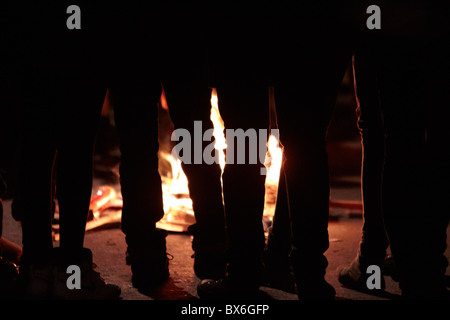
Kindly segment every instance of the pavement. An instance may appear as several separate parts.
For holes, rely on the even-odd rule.
[[[125,264],[125,256],[126,246],[124,236],[117,225],[106,229],[87,231],[85,238],[85,246],[92,250],[95,263],[98,271],[106,281],[120,286],[122,290],[121,299],[126,300],[190,300],[198,298],[196,288],[200,280],[194,275],[191,243],[192,237],[185,233],[169,233],[167,240],[167,251],[174,257],[170,262],[170,280],[158,289],[150,293],[141,293],[131,285],[131,268]],[[400,293],[397,283],[389,277],[385,277],[387,295],[383,297],[366,294],[343,287],[338,281],[336,272],[337,268],[350,263],[355,256],[361,236],[362,218],[358,212],[352,212],[344,208],[331,208],[331,216],[329,224],[329,232],[330,246],[326,253],[329,264],[326,275],[326,279],[336,290],[338,299],[345,300],[384,300],[395,299]],[[4,238],[20,244],[21,242],[21,231],[20,224],[12,219],[10,212],[11,200],[5,200],[4,205],[5,210],[4,219]],[[337,186],[331,188],[331,199],[348,200],[360,200],[360,189],[356,183],[352,186]],[[262,287],[262,290],[275,300],[297,300],[297,295],[268,287]],[[349,177],[346,181],[355,181],[356,177]],[[450,259],[450,249],[446,250],[446,256]],[[59,243],[55,241],[55,247]]]

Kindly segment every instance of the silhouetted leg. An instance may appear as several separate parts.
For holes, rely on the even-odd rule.
[[[91,197],[93,173],[93,156],[94,142],[101,110],[106,91],[106,87],[100,78],[92,79],[92,74],[86,73],[70,79],[62,77],[55,86],[55,94],[59,99],[54,100],[57,118],[56,132],[57,148],[57,163],[56,167],[57,179],[57,194],[60,213],[60,248],[67,257],[76,261],[76,257],[81,255],[81,251],[83,247],[87,215]]]
[[[381,185],[384,160],[384,135],[383,122],[379,100],[379,90],[377,62],[371,52],[371,47],[364,46],[356,51],[354,59],[354,67],[357,95],[359,102],[359,117],[358,124],[361,134],[361,139],[363,147],[362,172],[362,195],[364,207],[363,218],[362,239],[360,245],[360,257],[369,259],[373,263],[378,264],[382,262],[385,256],[388,245],[388,241],[384,225],[381,203]]]
[[[194,270],[198,277],[214,279],[223,277],[225,273],[227,244],[221,180],[221,169],[216,155],[214,163],[206,163],[202,153],[214,142],[214,138],[203,142],[203,135],[208,130],[212,130],[213,126],[210,117],[210,103],[211,91],[203,80],[196,81],[195,74],[191,73],[193,82],[197,85],[188,85],[182,81],[177,82],[177,78],[167,81],[164,87],[172,120],[175,125],[175,129],[183,129],[188,131],[190,135],[190,163],[183,162],[182,167],[188,179],[189,193],[192,200],[196,223],[188,228],[193,237],[192,247],[195,252]]]
[[[120,169],[120,181],[123,200],[122,229],[126,236],[128,245],[144,246],[150,235],[155,229],[155,225],[164,216],[162,198],[161,179],[158,172],[158,138],[157,105],[160,95],[160,84],[156,81],[143,81],[129,80],[126,73],[120,73],[123,78],[113,83],[110,89],[112,103],[114,107],[116,124],[119,136],[121,156]],[[139,79],[139,75],[133,77]]]
[[[265,184],[265,175],[261,174],[262,165],[259,161],[260,146],[254,149],[250,147],[258,142],[250,138],[245,139],[246,146],[244,150],[238,148],[240,138],[234,139],[234,164],[231,163],[231,139],[230,134],[227,130],[227,162],[223,176],[223,186],[227,227],[230,243],[228,276],[235,281],[242,281],[248,284],[259,286],[262,275],[262,254],[265,243],[262,221],[264,206]],[[245,132],[258,134],[259,129],[268,130],[268,88],[225,87],[218,89],[219,107],[223,116],[226,129],[236,130],[241,129]],[[245,154],[245,164],[238,163],[243,150]],[[257,164],[250,163],[252,157],[257,157]],[[265,155],[265,143],[263,152]]]
[[[442,85],[434,80],[439,73],[428,67],[438,67],[429,61],[430,57],[427,49],[397,41],[397,47],[388,49],[388,43],[383,47],[382,60],[381,98],[386,132],[386,160],[383,178],[383,208],[392,251],[395,259],[401,289],[405,296],[417,296],[425,297],[436,293],[437,287],[443,275],[441,262],[444,245],[442,239],[446,225],[440,222],[441,213],[430,200],[429,196],[428,183],[437,178],[436,166],[442,167],[439,160],[435,158],[432,152],[433,141],[428,137],[427,126],[439,119],[430,119],[428,109],[430,101],[436,106],[443,102],[432,95],[442,96],[442,91],[434,90],[431,86]],[[442,184],[438,187],[433,183],[433,196],[441,190]],[[445,175],[447,171],[445,169],[438,174]],[[431,131],[431,138],[436,138]]]
[[[268,231],[267,244],[264,256],[265,278],[268,285],[287,291],[295,292],[295,284],[291,269],[291,265],[289,256],[292,249],[291,242],[291,228],[289,210],[288,194],[285,173],[282,165],[280,175],[276,206],[272,224]]]
[[[48,79],[41,78],[34,74],[29,77],[32,84],[28,89],[28,94],[20,119],[21,130],[19,140],[18,155],[17,196],[15,200],[16,208],[19,213],[22,224],[23,240],[23,249],[24,253],[22,263],[33,264],[47,264],[51,257],[52,243],[51,221],[52,215],[52,173],[55,154],[55,147],[52,141],[51,110],[49,99],[49,86]]]
[[[211,109],[211,90],[209,81],[209,72],[208,57],[211,47],[212,38],[207,35],[210,30],[205,27],[210,18],[207,5],[196,5],[191,4],[173,7],[170,19],[182,27],[167,30],[163,69],[163,84],[168,104],[170,114],[176,129],[186,129],[190,136],[190,164],[183,160],[182,167],[188,179],[190,196],[192,200],[196,223],[188,228],[193,237],[192,247],[195,253],[194,271],[198,277],[215,279],[223,277],[225,273],[227,244],[221,180],[221,169],[218,163],[218,158],[211,147],[215,138],[203,136],[206,132],[212,130],[213,125],[210,119]],[[214,156],[214,161],[208,163],[206,158],[212,160]]]
[[[382,80],[382,102],[386,131],[386,161],[383,179],[383,208],[392,251],[395,259],[402,295],[411,298],[431,298],[442,297],[445,288],[444,275],[448,262],[444,255],[446,244],[446,231],[449,217],[443,200],[444,194],[448,194],[448,185],[449,169],[442,149],[444,142],[448,140],[448,132],[445,128],[448,117],[448,111],[442,104],[448,97],[448,80],[447,76],[449,67],[445,57],[448,52],[439,42],[419,46],[415,43],[400,42],[395,38],[396,47],[391,48],[388,41],[382,53],[382,70],[385,76]]]
[[[292,231],[292,248],[291,259],[295,274],[299,298],[327,299],[334,297],[334,290],[324,279],[326,268],[328,263],[324,253],[328,249],[329,181],[328,159],[326,149],[326,133],[342,78],[351,58],[353,34],[338,21],[329,17],[326,21],[319,20],[311,22],[309,29],[322,21],[321,30],[315,34],[302,33],[302,46],[293,42],[286,42],[285,48],[280,47],[280,74],[275,91],[281,141],[285,148],[285,170],[289,193],[289,203]],[[300,28],[296,21],[287,21],[286,28],[296,27]],[[295,45],[304,50],[295,50]]]

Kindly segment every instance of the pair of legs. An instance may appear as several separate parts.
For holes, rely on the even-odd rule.
[[[379,93],[378,72],[375,61],[370,55],[370,49],[362,46],[356,50],[354,58],[354,72],[355,76],[356,92],[358,99],[358,126],[360,130],[363,149],[362,168],[362,173],[361,177],[362,184],[363,216],[364,222],[362,230],[362,237],[359,254],[361,258],[367,257],[366,265],[370,260],[375,264],[379,264],[385,258],[388,241],[384,226],[381,201],[381,187],[385,148],[384,141],[383,119],[379,102]]]
[[[325,280],[325,274],[328,263],[324,254],[329,245],[327,228],[329,211],[329,174],[326,147],[326,134],[342,79],[352,57],[356,32],[348,23],[342,20],[341,8],[337,5],[335,15],[330,12],[311,11],[317,15],[315,20],[309,19],[304,20],[292,18],[284,20],[279,46],[282,54],[278,55],[277,80],[275,87],[275,95],[281,142],[284,146],[285,161],[284,165],[288,194],[292,236],[292,250],[290,256],[300,299],[334,299],[335,291]],[[301,35],[293,39],[289,30],[298,30]],[[315,32],[307,32],[312,28]]]
[[[197,221],[195,227],[190,229],[194,232],[193,248],[196,254],[219,245],[223,246],[229,241],[229,257],[228,273],[240,278],[249,277],[250,269],[259,278],[262,272],[261,255],[264,245],[264,237],[262,227],[262,216],[264,205],[264,186],[265,176],[260,174],[261,164],[249,164],[248,146],[250,142],[246,140],[247,146],[246,164],[237,164],[237,157],[232,165],[229,157],[223,173],[223,184],[224,208],[222,201],[221,173],[220,168],[217,164],[182,164],[189,181],[189,188]],[[267,128],[267,118],[262,110],[267,110],[268,94],[268,89],[228,88],[217,88],[220,111],[225,124],[225,129],[244,129]],[[203,132],[212,127],[209,117],[211,107],[210,102],[211,91],[206,86],[197,90],[191,87],[179,89],[177,95],[175,87],[168,84],[165,88],[169,106],[176,127],[188,129],[192,134],[194,121],[202,121]],[[186,116],[186,109],[176,108],[177,103],[183,106],[193,106]],[[209,249],[212,258],[214,251]],[[211,142],[203,142],[205,146]],[[222,248],[220,254],[224,254]],[[230,152],[226,155],[231,156]]]
[[[353,58],[353,68],[358,120],[358,126],[360,130],[362,147],[361,187],[363,204],[363,219],[362,236],[355,260],[347,267],[340,269],[339,274],[339,281],[343,284],[350,287],[365,291],[367,290],[367,266],[376,265],[383,268],[387,248],[389,244],[385,228],[382,207],[382,180],[385,155],[385,135],[379,93],[380,86],[379,81],[379,68],[375,57],[373,44],[378,44],[376,36],[367,31],[362,34]]]
[[[443,148],[449,137],[446,127],[448,112],[444,102],[448,100],[447,90],[448,82],[447,74],[449,67],[445,57],[448,51],[439,39],[430,35],[430,39],[423,42],[419,39],[413,43],[407,39],[385,38],[379,52],[381,79],[381,98],[386,134],[386,158],[382,186],[383,210],[392,253],[395,259],[397,276],[402,293],[405,297],[416,298],[429,298],[442,297],[445,291],[444,275],[448,262],[444,255],[446,247],[446,231],[449,220],[448,210],[445,210],[445,196],[448,192],[448,184],[449,170]]]
[[[27,102],[23,109],[20,146],[17,203],[20,207],[20,218],[23,229],[24,260],[29,259],[31,263],[40,263],[49,261],[53,245],[52,240],[51,223],[53,208],[53,178],[56,174],[58,198],[61,214],[61,251],[67,251],[67,256],[78,257],[83,246],[84,231],[91,193],[92,181],[92,156],[96,125],[105,92],[98,92],[92,85],[80,86],[80,82],[84,82],[88,74],[87,66],[82,64],[77,66],[84,69],[78,73],[66,75],[58,71],[59,66],[51,64],[34,66],[35,70],[28,79],[31,83],[24,89],[29,90]],[[58,160],[57,169],[54,168],[56,157]]]
[[[162,81],[169,110],[175,129],[182,130],[187,130],[190,136],[190,144],[184,152],[190,152],[190,161],[182,161],[182,167],[188,179],[189,194],[192,200],[196,223],[188,228],[193,237],[192,248],[195,252],[194,269],[196,275],[202,279],[214,279],[223,277],[225,273],[227,242],[221,180],[222,174],[217,155],[214,163],[206,163],[203,158],[203,152],[207,146],[214,142],[214,138],[210,137],[203,139],[205,131],[214,128],[210,118],[211,110],[211,90],[209,80],[208,50],[212,38],[208,36],[205,28],[206,20],[211,18],[204,11],[209,9],[204,4],[174,5],[166,23],[178,27],[164,29],[165,35],[161,43],[164,53],[161,60],[162,70]],[[200,131],[195,126],[201,127]]]
[[[105,50],[102,39],[107,35],[93,23],[94,13],[89,6],[84,12],[84,32],[71,31],[49,19],[49,38],[43,37],[42,52],[32,45],[25,61],[31,70],[23,80],[23,89],[27,99],[22,113],[20,168],[18,191],[18,204],[23,227],[24,263],[35,265],[50,264],[52,253],[51,220],[52,216],[52,177],[56,175],[56,190],[60,208],[60,228],[61,234],[60,251],[64,261],[73,262],[82,254],[86,220],[91,195],[92,179],[92,155],[98,122],[107,87],[109,87],[116,114],[116,122],[121,142],[121,183],[124,202],[122,225],[129,246],[128,259],[133,268],[143,260],[161,260],[162,277],[168,276],[164,234],[156,231],[155,224],[163,215],[161,184],[158,169],[157,102],[160,96],[160,83],[152,59],[140,34],[129,32],[135,26],[130,23],[125,30],[109,30],[114,36],[110,43],[115,45],[113,50]],[[31,40],[40,40],[37,34],[31,34]],[[149,36],[147,41],[157,43]],[[157,278],[155,273],[144,271]],[[60,41],[53,42],[51,36]]]

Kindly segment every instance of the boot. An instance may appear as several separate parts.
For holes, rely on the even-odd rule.
[[[214,232],[202,233],[195,224],[188,228],[189,233],[193,236],[192,247],[194,254],[193,256],[194,260],[194,272],[197,277],[201,279],[208,279],[217,280],[225,277],[227,264],[227,252],[228,244],[225,232],[221,236],[220,232]]]
[[[381,278],[381,289],[368,289],[367,283],[368,277],[372,275],[367,272],[367,268],[371,265],[375,265],[380,266],[380,269],[383,270],[383,263],[372,263],[364,262],[364,259],[361,258],[359,254],[357,256],[349,266],[342,268],[338,270],[338,279],[340,283],[347,287],[361,292],[372,293],[376,293],[385,290],[385,281],[383,275]]]
[[[226,300],[231,299],[256,299],[260,296],[261,292],[259,289],[262,278],[262,262],[258,259],[250,259],[237,263],[230,263],[227,268],[227,274],[224,278],[217,280],[205,279],[197,286],[197,294],[202,299]]]
[[[328,282],[323,279],[316,279],[318,280],[305,281],[301,282],[297,282],[297,292],[299,300],[305,301],[306,300],[335,300],[336,292],[333,286],[331,286]]]
[[[282,241],[281,237],[274,234],[273,227],[269,228],[267,246],[263,254],[264,267],[263,280],[264,285],[269,287],[278,289],[292,293],[296,293],[295,280],[289,257],[290,249],[290,243]]]
[[[17,279],[19,274],[17,265],[14,263],[5,259],[0,256],[0,299],[14,298],[17,294]]]
[[[166,250],[166,237],[168,233],[162,229],[156,229],[154,233],[143,244],[135,245],[128,244],[126,255],[126,263],[131,266],[132,276],[132,283],[135,288],[140,289],[149,289],[168,280],[169,276],[169,261]]]
[[[59,259],[58,264],[55,268],[54,281],[52,292],[52,298],[60,300],[114,300],[119,299],[121,290],[117,285],[107,284],[98,272],[94,271],[94,265],[92,259],[92,253],[89,249],[83,248],[81,258],[74,260],[69,264],[66,259]],[[80,284],[79,288],[76,287],[76,280],[70,278],[76,275],[77,271],[68,269],[69,266],[74,266],[79,268]]]
[[[239,300],[258,299],[260,295],[259,285],[256,285],[252,282],[246,282],[245,280],[239,281],[232,281],[229,277],[225,277],[225,278],[217,280],[206,279],[200,282],[200,283],[197,287],[197,293],[200,299],[209,300]]]
[[[51,262],[44,264],[31,264],[21,263],[19,268],[18,287],[20,294],[24,299],[37,300],[43,300],[50,299],[52,290],[54,275],[54,266]]]

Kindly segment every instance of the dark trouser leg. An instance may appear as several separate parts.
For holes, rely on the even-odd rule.
[[[209,278],[214,279],[223,277],[225,273],[227,242],[224,211],[222,195],[221,170],[218,162],[218,158],[216,154],[214,163],[207,163],[203,157],[203,151],[215,142],[214,137],[209,141],[203,141],[203,135],[208,130],[212,131],[213,125],[210,119],[211,107],[211,90],[192,70],[186,74],[192,75],[188,82],[175,76],[164,83],[164,87],[172,120],[176,129],[187,130],[191,137],[189,149],[191,157],[182,163],[182,167],[188,179],[189,193],[192,200],[196,224],[189,226],[189,231],[193,236],[192,247],[195,253],[194,271],[198,277],[202,279]]]
[[[110,92],[115,114],[115,119],[120,141],[121,160],[120,167],[120,181],[123,200],[122,223],[122,229],[126,237],[127,244],[132,246],[145,248],[152,237],[156,223],[164,216],[162,198],[161,179],[158,172],[158,138],[157,105],[160,95],[160,84],[156,81],[135,81],[140,76],[119,73],[118,77],[123,77],[111,85]]]
[[[101,110],[106,91],[106,87],[100,78],[93,80],[91,75],[86,72],[78,78],[72,79],[64,78],[55,87],[59,98],[55,103],[64,103],[64,107],[57,107],[56,112],[58,120],[56,125],[57,155],[57,166],[56,170],[57,176],[57,195],[60,211],[60,231],[61,237],[60,244],[61,252],[74,261],[81,256],[84,240],[87,216],[92,191],[93,167],[93,156],[94,142]]]
[[[283,259],[289,256],[291,249],[291,233],[288,198],[288,193],[284,169],[282,166],[280,174],[276,206],[271,229],[270,228],[267,246],[267,250],[269,254],[273,254]]]
[[[280,174],[279,185],[276,206],[272,224],[268,231],[267,244],[264,256],[265,278],[265,283],[270,286],[286,291],[295,292],[295,285],[289,256],[291,252],[291,228],[289,210],[288,193],[284,168],[282,167]]]
[[[450,114],[447,104],[443,102],[449,101],[449,93],[447,89],[450,84],[448,76],[450,69],[448,58],[450,53],[448,47],[443,44],[436,44],[430,48],[430,54],[434,59],[429,58],[426,66],[431,75],[426,78],[434,81],[428,81],[427,86],[428,97],[432,98],[428,100],[429,106],[435,107],[426,109],[427,113],[427,173],[426,193],[428,201],[427,216],[433,217],[432,222],[426,218],[431,224],[428,233],[424,239],[429,239],[429,249],[431,256],[430,261],[431,273],[437,277],[435,279],[432,275],[431,281],[436,283],[437,290],[441,290],[444,282],[443,278],[448,267],[448,259],[445,254],[447,247],[447,232],[450,219],[450,212],[446,209],[447,205],[446,200],[450,190],[449,184],[450,176],[449,158],[445,146],[450,140],[450,132],[447,125]],[[424,274],[423,279],[429,281],[428,275]],[[447,288],[448,286],[448,275],[447,277]]]
[[[442,141],[448,140],[448,133],[443,128],[443,119],[448,119],[448,111],[441,105],[448,97],[444,88],[448,85],[446,60],[441,48],[428,46],[425,48],[397,42],[397,46],[381,53],[382,72],[384,76],[381,80],[382,103],[386,132],[386,161],[383,179],[383,209],[392,252],[395,259],[400,287],[405,297],[430,297],[443,291],[444,285],[443,277],[448,263],[444,255],[446,244],[446,229],[448,225],[448,212],[443,209],[443,195],[448,193],[447,181],[449,175],[448,167],[442,157]]]
[[[246,156],[244,165],[237,162],[238,158],[243,150],[238,150],[239,142],[235,139],[234,158],[234,164],[231,164],[231,138],[227,132],[227,162],[223,176],[223,184],[226,219],[230,244],[229,267],[228,271],[230,278],[238,281],[243,280],[254,285],[259,284],[262,274],[262,264],[261,260],[264,247],[264,236],[262,222],[262,216],[264,208],[265,180],[265,175],[261,175],[261,170],[263,166],[259,161],[259,154],[262,150],[249,148],[250,143],[254,144],[258,142],[251,139],[246,139],[246,146],[245,150]],[[219,106],[225,123],[225,128],[235,130],[240,129],[257,134],[259,129],[268,129],[268,88],[223,87],[218,89]],[[257,157],[257,164],[250,164],[251,157]],[[254,151],[258,154],[248,154]]]
[[[3,198],[5,191],[6,193],[6,183],[4,182],[2,177],[0,173],[0,237],[2,236],[3,226],[3,209],[2,196]]]
[[[121,154],[120,163],[120,181],[123,200],[122,218],[121,223],[127,246],[126,262],[131,265],[132,275],[132,282],[135,287],[144,289],[166,280],[169,276],[168,262],[166,252],[166,231],[156,229],[156,224],[164,215],[161,179],[158,169],[158,131],[157,104],[161,94],[161,84],[152,77],[151,71],[142,75],[137,74],[119,73],[117,79],[110,87],[111,100],[114,108],[116,125],[119,137]],[[146,81],[138,76],[150,77],[152,81]]]
[[[342,78],[351,57],[352,49],[350,42],[337,43],[335,39],[342,36],[334,30],[320,37],[302,39],[315,51],[296,51],[300,57],[288,59],[290,64],[284,66],[279,84],[275,91],[278,114],[281,142],[285,147],[286,164],[285,169],[289,193],[289,201],[292,231],[292,248],[291,258],[300,297],[324,298],[333,295],[324,283],[325,271],[328,263],[324,254],[328,247],[329,181],[328,161],[326,149],[326,133]],[[299,78],[299,74],[307,75],[304,80]],[[345,30],[340,31],[345,34]]]
[[[27,98],[21,114],[21,130],[18,144],[17,183],[16,212],[20,212],[20,219],[22,223],[23,251],[22,263],[35,263],[39,264],[48,263],[51,256],[52,244],[51,224],[52,204],[52,173],[55,154],[55,147],[52,141],[51,116],[51,110],[48,98],[49,86],[49,80],[39,77],[33,73],[30,78],[32,85],[28,87]]]
[[[211,164],[206,162],[203,158],[203,152],[207,146],[214,142],[214,138],[209,141],[203,141],[203,135],[207,130],[211,130],[213,126],[210,118],[211,103],[210,105],[211,90],[202,81],[195,85],[188,85],[169,80],[164,86],[170,113],[176,129],[184,129],[188,131],[191,138],[191,156],[190,163],[182,163],[183,169],[188,179],[190,197],[193,202],[193,207],[196,220],[196,224],[190,228],[194,236],[193,243],[193,250],[201,250],[226,241],[224,211],[222,199],[221,169],[217,161]],[[201,125],[201,131],[197,132],[194,127],[194,121],[197,121],[197,126]]]
[[[363,45],[356,52],[354,58],[354,71],[357,91],[356,92],[358,99],[358,126],[360,130],[363,149],[362,167],[361,176],[362,180],[363,218],[362,237],[360,245],[359,258],[365,259],[367,263],[372,264],[378,264],[382,262],[386,254],[386,250],[388,245],[388,241],[384,225],[381,202],[381,190],[382,176],[384,161],[384,135],[383,122],[379,100],[379,95],[378,70],[376,66],[376,62],[371,54],[371,49]]]

